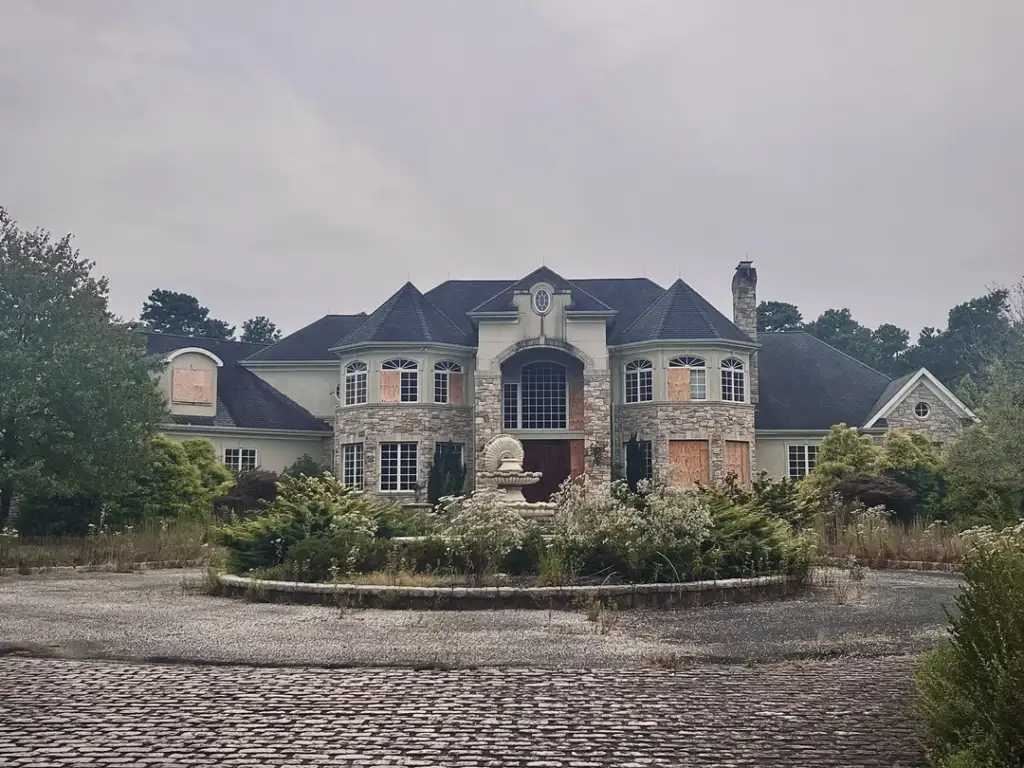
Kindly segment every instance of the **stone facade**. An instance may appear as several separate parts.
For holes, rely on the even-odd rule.
[[[418,404],[413,405],[370,404],[366,405],[339,408],[335,425],[336,471],[341,478],[341,446],[348,443],[362,443],[364,462],[364,490],[379,495],[379,444],[383,442],[414,442],[418,443],[419,483],[424,490],[420,495],[425,499],[425,488],[436,442],[452,441],[463,444],[463,456],[469,479],[474,476],[475,454],[473,436],[473,408],[469,406]],[[381,495],[412,499],[416,495],[412,492],[393,493],[389,492]]]
[[[731,283],[733,298],[733,318],[735,325],[747,334],[753,341],[757,342],[757,299],[756,295],[757,273],[751,262],[740,262],[735,272]],[[759,378],[757,353],[755,349],[750,355],[749,378],[750,402],[756,405],[759,400]]]
[[[488,441],[503,432],[502,387],[502,379],[500,373],[487,375],[476,373],[474,397],[475,403],[474,421],[475,435],[475,455],[479,457]]]
[[[893,410],[886,418],[889,428],[899,428],[911,430],[921,433],[931,442],[945,445],[961,435],[964,428],[961,417],[956,413],[921,380],[914,388]],[[929,415],[925,418],[920,418],[915,413],[916,404],[924,402],[929,405]]]
[[[656,475],[667,476],[669,468],[669,440],[708,440],[710,444],[710,475],[712,480],[724,480],[726,473],[726,441],[749,442],[751,474],[755,471],[755,443],[754,406],[747,404],[704,403],[663,403],[656,402],[614,406],[615,442],[615,456],[621,463],[624,445],[635,432],[640,440],[651,440],[653,468]]]
[[[597,372],[585,372],[584,382],[585,465],[587,474],[596,479],[609,481],[611,477],[611,466],[614,456],[614,450],[611,444],[611,404],[610,375],[607,371]]]

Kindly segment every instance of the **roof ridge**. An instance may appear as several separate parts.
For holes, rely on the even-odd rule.
[[[667,289],[662,289],[662,294],[636,317],[633,322],[616,335],[620,336],[624,336],[646,316],[667,294],[671,288],[671,286]],[[663,326],[660,322],[657,327],[660,334]]]
[[[142,328],[132,329],[140,333],[169,338],[176,338],[211,341],[223,343],[227,343],[253,345],[259,345],[265,348],[273,345],[262,342],[245,341],[240,339],[226,339],[202,336],[192,336],[184,334],[168,333],[151,329]]]
[[[442,310],[424,294],[420,294],[422,300],[440,315],[443,319],[449,323],[451,327],[461,335],[464,333],[455,322]]]
[[[667,291],[671,291],[671,288],[678,284],[691,295],[692,293],[692,299],[691,303],[696,311],[717,339],[723,338],[708,317],[701,304],[705,300],[687,283],[680,277],[679,277]],[[735,321],[731,321],[735,325]]]
[[[846,352],[802,329],[797,329],[790,331],[773,332],[775,333],[801,333],[855,362],[861,366],[881,376],[890,382],[899,377],[891,377]]]

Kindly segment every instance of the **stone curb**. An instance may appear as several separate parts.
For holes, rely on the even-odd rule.
[[[87,565],[55,566],[34,566],[26,569],[17,567],[0,567],[0,575],[28,575],[44,573],[58,573],[79,572],[83,573],[102,572],[127,572],[143,570],[180,569],[199,567],[207,564],[203,560],[187,560],[185,561],[149,561],[133,563],[130,570],[122,568],[114,563]]]
[[[863,558],[856,558],[855,564],[864,567],[879,570],[908,570],[942,572],[959,572],[962,568],[961,563],[951,563],[926,561],[888,560],[874,561]],[[821,565],[837,567],[844,567],[849,565],[850,560],[839,558],[825,558],[820,561]]]
[[[229,597],[242,597],[253,601],[316,604],[369,608],[428,609],[561,609],[578,608],[595,600],[621,608],[663,607],[682,608],[729,602],[752,602],[779,598],[798,593],[806,587],[804,577],[784,575],[702,582],[552,587],[414,587],[274,581],[223,574],[220,578],[220,594]]]

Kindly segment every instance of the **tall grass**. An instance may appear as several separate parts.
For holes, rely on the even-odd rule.
[[[120,570],[131,570],[137,563],[150,562],[171,565],[195,562],[208,565],[213,554],[208,544],[209,524],[201,521],[183,520],[179,521],[150,521],[119,532],[99,532],[86,536],[27,537],[0,535],[0,570],[23,571],[32,568],[44,568],[62,566],[93,566],[110,567]]]
[[[813,536],[819,555],[846,559],[851,557],[870,565],[876,565],[888,560],[919,561],[946,563],[960,563],[968,550],[968,540],[953,527],[937,521],[931,522],[916,520],[908,524],[893,521],[870,510],[849,510],[837,506],[816,516],[813,527]]]

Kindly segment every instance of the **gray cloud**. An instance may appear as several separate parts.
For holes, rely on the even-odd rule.
[[[759,266],[761,297],[795,301],[809,317],[830,306],[849,306],[863,323],[942,324],[949,306],[1021,276],[1024,221],[1017,213],[1024,188],[1024,97],[1017,81],[1023,62],[1024,5],[1016,2],[701,2],[678,0],[271,2],[250,1],[121,3],[114,0],[8,0],[0,12],[7,32],[0,50],[0,200],[23,224],[76,233],[79,246],[111,279],[114,310],[130,317],[154,286],[186,290],[233,322],[264,312],[290,331],[324,312],[370,310],[409,277],[424,290],[447,277],[516,277],[543,261],[566,275],[645,275],[666,284],[680,275],[725,310],[732,267],[747,254]]]

